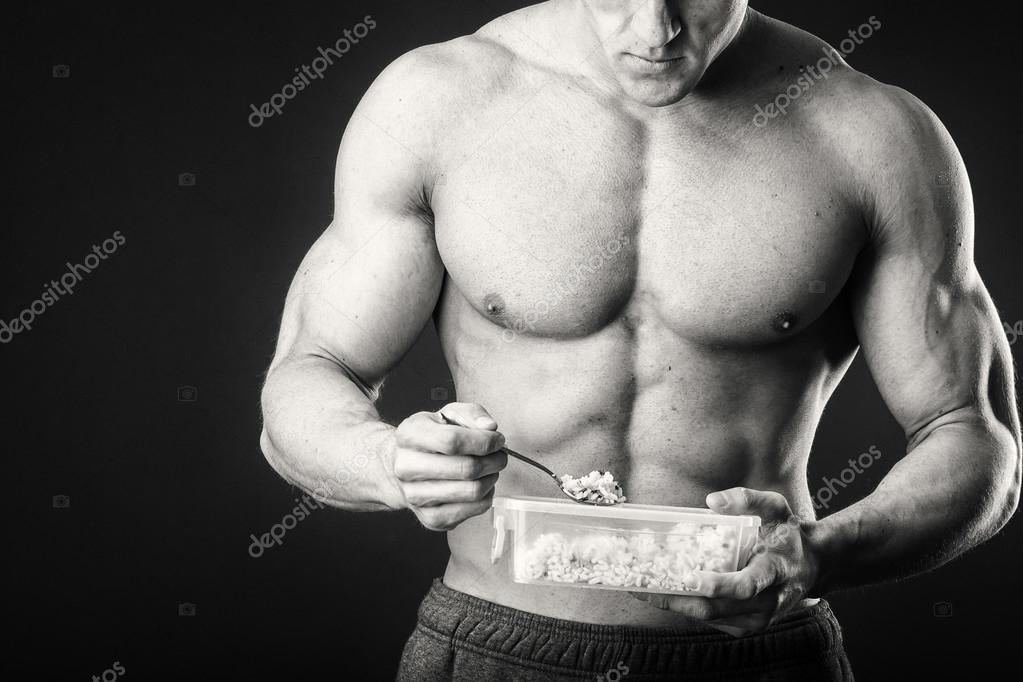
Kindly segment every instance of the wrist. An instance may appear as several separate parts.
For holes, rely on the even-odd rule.
[[[804,551],[812,567],[812,577],[806,596],[810,598],[820,598],[835,590],[838,582],[836,572],[842,563],[837,559],[842,555],[842,544],[838,536],[826,521],[809,521],[801,523],[804,542]]]
[[[381,493],[381,499],[388,509],[395,511],[408,509],[409,507],[400,483],[395,473],[395,458],[397,450],[396,431],[393,427],[388,426],[383,435],[382,442],[379,447],[381,466],[383,470],[383,489]]]

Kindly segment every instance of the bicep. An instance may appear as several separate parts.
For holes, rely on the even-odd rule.
[[[973,220],[971,194],[963,163],[946,131],[930,112],[921,107],[912,112],[916,116],[904,155],[882,169],[873,219],[873,244],[861,257],[854,280],[853,315],[864,357],[887,405],[911,440],[918,438],[944,419],[996,420],[1017,432],[1011,361],[998,315],[973,261]]]
[[[349,224],[334,222],[310,249],[292,283],[285,306],[275,365],[286,356],[318,357],[337,362],[371,386],[377,385],[409,349],[429,320],[437,301],[443,272],[430,231],[418,219],[372,214],[364,214],[362,229],[351,229]]]
[[[973,264],[964,264],[953,276],[949,256],[937,263],[928,258],[882,249],[866,255],[865,272],[860,278],[854,298],[854,319],[864,358],[889,409],[911,439],[937,420],[957,413],[984,418],[996,417],[1005,424],[1013,423],[1011,405],[1012,376],[1011,363],[994,306]]]
[[[287,356],[318,357],[337,362],[364,382],[375,387],[410,348],[430,318],[438,298],[444,271],[437,251],[430,213],[424,202],[425,150],[416,148],[416,140],[423,137],[394,119],[401,115],[390,100],[392,89],[385,84],[374,86],[354,114],[343,139],[338,157],[335,187],[335,219],[305,257],[288,293],[275,365]],[[399,125],[408,139],[399,140],[386,129]]]

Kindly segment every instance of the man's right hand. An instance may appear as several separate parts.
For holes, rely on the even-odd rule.
[[[397,428],[394,473],[407,505],[427,529],[442,531],[451,530],[467,519],[485,512],[490,508],[498,475],[507,463],[507,456],[498,450],[505,445],[504,436],[497,431],[497,424],[482,406],[470,403],[450,403],[438,412],[420,412],[405,419]]]

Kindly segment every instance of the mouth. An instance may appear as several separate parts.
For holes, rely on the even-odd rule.
[[[635,70],[646,73],[663,73],[671,70],[680,64],[684,59],[684,57],[666,58],[651,58],[643,57],[630,53],[623,53],[625,60]]]

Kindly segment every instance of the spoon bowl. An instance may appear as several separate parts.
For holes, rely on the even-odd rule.
[[[565,479],[578,480],[570,476],[559,476],[540,463],[507,447],[499,449],[509,456],[535,467],[553,479],[561,493],[576,503],[597,506],[613,506],[621,501],[612,501],[601,495],[592,496],[588,490],[572,491],[566,488]],[[624,495],[621,496],[624,501]]]

